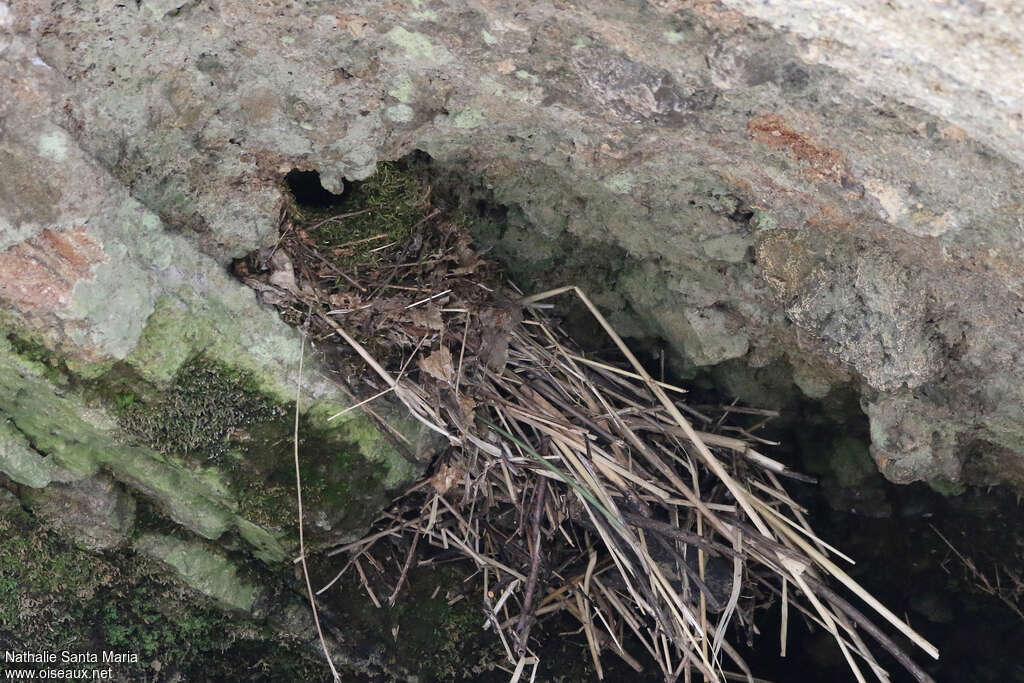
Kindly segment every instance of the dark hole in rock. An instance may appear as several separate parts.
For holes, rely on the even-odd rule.
[[[294,169],[285,176],[285,182],[296,201],[300,206],[311,208],[326,208],[341,202],[342,195],[330,192],[322,186],[319,172]]]

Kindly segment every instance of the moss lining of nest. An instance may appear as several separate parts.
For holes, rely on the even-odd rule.
[[[409,238],[414,227],[426,217],[429,206],[429,188],[423,175],[412,162],[380,162],[373,176],[364,181],[352,183],[343,193],[339,201],[327,207],[304,206],[293,200],[289,206],[290,216],[297,225],[303,227],[319,251],[336,266],[349,269],[376,260],[374,250],[387,244],[401,243]]]

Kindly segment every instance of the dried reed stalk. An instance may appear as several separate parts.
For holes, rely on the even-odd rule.
[[[357,407],[390,395],[445,444],[426,481],[417,483],[382,515],[366,538],[328,553],[348,555],[339,577],[353,565],[373,598],[360,562],[382,539],[405,539],[407,546],[396,562],[398,578],[388,600],[393,601],[425,544],[444,557],[460,556],[482,570],[486,629],[494,630],[506,652],[513,681],[522,679],[528,665],[536,675],[542,623],[560,614],[578,621],[599,679],[604,656],[616,656],[633,668],[656,666],[667,681],[701,675],[707,681],[756,680],[730,640],[736,629],[753,630],[755,612],[780,595],[784,606],[780,638],[784,649],[789,615],[793,609],[831,633],[856,679],[864,681],[862,667],[882,682],[888,676],[860,635],[866,633],[920,681],[931,680],[887,634],[829,585],[840,584],[924,652],[937,658],[937,650],[847,575],[829,556],[853,561],[814,535],[801,509],[783,488],[778,478],[811,479],[754,449],[773,443],[725,421],[733,415],[753,414],[769,420],[774,412],[729,406],[717,422],[681,402],[686,390],[653,377],[579,287],[565,287],[524,298],[511,295],[451,224],[425,222],[418,250],[399,252],[407,261],[382,265],[353,290],[322,267],[304,272],[286,293],[261,281],[251,284],[283,307],[298,301],[315,312],[308,319],[317,332],[337,338],[384,383],[367,381],[369,397]],[[573,293],[614,343],[622,359],[589,358],[547,313],[546,299]],[[296,261],[311,248],[294,237],[281,242]],[[391,358],[374,357],[370,345],[390,350]],[[694,429],[686,414],[715,428]]]

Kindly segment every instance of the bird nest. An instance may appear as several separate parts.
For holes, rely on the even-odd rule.
[[[840,566],[851,560],[814,534],[801,507],[782,486],[785,479],[808,479],[762,451],[771,444],[728,422],[738,407],[710,416],[687,406],[685,389],[653,377],[583,291],[571,286],[526,297],[502,279],[499,268],[474,250],[466,233],[441,211],[426,212],[405,240],[389,243],[386,233],[326,249],[316,241],[317,226],[302,227],[284,216],[279,243],[238,265],[235,271],[289,319],[348,365],[354,410],[373,411],[374,401],[389,394],[441,442],[425,476],[383,512],[365,537],[327,552],[340,561],[338,577],[370,560],[383,541],[400,544],[405,555],[391,599],[399,593],[411,566],[456,556],[472,564],[478,572],[484,628],[501,642],[512,681],[535,678],[544,623],[560,613],[578,621],[599,679],[606,657],[618,657],[639,672],[655,666],[667,680],[756,680],[732,640],[756,631],[755,616],[766,604],[781,602],[780,640],[785,654],[789,616],[797,613],[832,635],[857,680],[889,678],[873,653],[886,650],[919,681],[931,680],[887,633],[895,631],[934,657],[937,650],[857,584]],[[581,348],[553,315],[554,305],[574,296],[602,328],[616,354],[599,358]],[[392,429],[394,442],[411,452],[414,445]],[[352,250],[369,257],[352,264]]]

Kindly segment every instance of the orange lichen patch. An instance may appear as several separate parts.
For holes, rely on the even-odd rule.
[[[851,232],[857,228],[857,224],[848,213],[844,212],[833,206],[827,205],[821,205],[818,211],[807,218],[806,224],[811,227],[839,232]]]
[[[69,305],[75,284],[80,281],[91,278],[93,266],[106,260],[106,256],[101,247],[89,236],[83,227],[60,232],[47,229],[35,236],[0,253],[0,297],[10,302],[23,312],[36,311],[55,311]]]
[[[939,133],[943,139],[956,142],[964,142],[969,138],[965,130],[953,124],[949,124],[940,130]]]
[[[846,159],[839,150],[818,144],[812,136],[798,131],[789,126],[781,117],[775,114],[765,114],[748,120],[747,128],[755,140],[768,146],[783,149],[793,158],[807,165],[806,169],[810,180],[828,180],[840,185],[844,177],[848,176]]]
[[[727,30],[735,30],[743,26],[746,21],[746,17],[741,12],[730,9],[718,0],[693,0],[692,7],[695,12],[710,20],[716,27]]]
[[[715,27],[723,30],[732,31],[739,28],[745,23],[746,19],[742,13],[727,7],[719,0],[651,0],[651,4],[658,10],[664,14],[674,14],[683,10],[691,10],[706,19]]]

